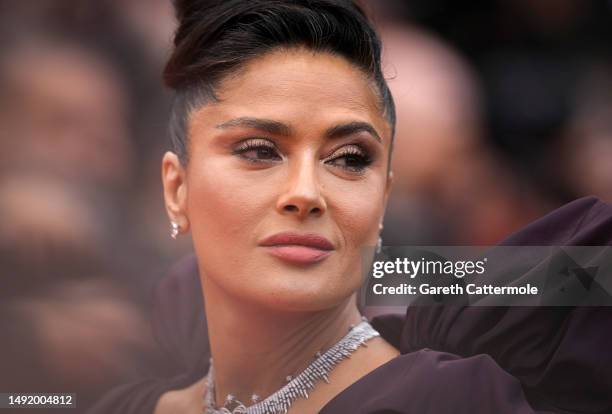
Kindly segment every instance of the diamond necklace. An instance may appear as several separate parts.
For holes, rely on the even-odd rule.
[[[324,353],[317,352],[315,360],[303,371],[296,377],[287,376],[287,384],[264,400],[259,401],[259,397],[253,395],[252,399],[254,404],[247,407],[233,396],[231,394],[227,396],[224,406],[220,408],[215,408],[214,385],[214,371],[211,357],[209,370],[207,376],[207,388],[204,398],[204,414],[279,414],[286,413],[294,401],[300,397],[308,399],[310,391],[321,378],[329,383],[328,374],[339,362],[349,357],[361,346],[366,346],[365,342],[380,335],[368,322],[364,317],[362,322],[356,326],[352,326],[348,333],[343,338]]]

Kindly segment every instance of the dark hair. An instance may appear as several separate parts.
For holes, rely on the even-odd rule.
[[[393,138],[395,127],[395,113],[394,102],[381,70],[381,42],[361,7],[355,1],[345,0],[175,0],[175,8],[179,25],[174,38],[174,50],[164,70],[164,83],[176,91],[170,123],[170,132],[173,149],[183,164],[187,164],[187,118],[192,110],[211,100],[217,100],[214,91],[220,81],[249,60],[281,47],[301,47],[342,56],[362,70],[375,84],[380,93],[381,109],[391,127]]]

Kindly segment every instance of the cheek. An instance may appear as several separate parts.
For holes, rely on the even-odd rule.
[[[363,187],[354,187],[352,191],[338,189],[333,206],[333,216],[343,236],[346,248],[350,250],[360,250],[361,247],[375,244],[377,236],[379,221],[382,216],[382,207],[383,193],[377,183],[363,183]]]
[[[188,176],[187,197],[188,213],[195,245],[201,242],[219,244],[225,244],[226,240],[236,247],[241,245],[249,234],[248,227],[253,227],[267,206],[264,181],[256,186],[249,174],[237,174],[226,161],[208,158],[202,167],[194,167]]]
[[[383,213],[383,191],[375,179],[371,182],[347,185],[336,189],[334,201],[330,206],[331,217],[340,233],[343,240],[343,248],[338,258],[338,277],[328,281],[333,285],[329,289],[336,292],[352,291],[358,288],[362,283],[368,261],[378,238],[378,226]]]

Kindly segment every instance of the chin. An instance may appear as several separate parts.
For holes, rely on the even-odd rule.
[[[296,312],[315,312],[333,308],[343,304],[360,286],[358,282],[354,283],[332,283],[328,280],[323,283],[318,283],[315,281],[285,281],[268,285],[268,289],[260,290],[254,295],[259,303],[265,307],[279,311]]]

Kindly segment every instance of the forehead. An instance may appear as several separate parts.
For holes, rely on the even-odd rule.
[[[375,86],[359,68],[349,62],[345,58],[322,52],[315,52],[303,49],[275,50],[252,60],[237,72],[225,78],[220,84],[217,90],[219,101],[206,105],[195,113],[195,120],[217,121],[242,116],[251,116],[277,120],[290,124],[311,125],[317,123],[327,124],[342,120],[359,120],[372,123],[382,136],[388,136],[388,127],[382,114],[378,95]]]

